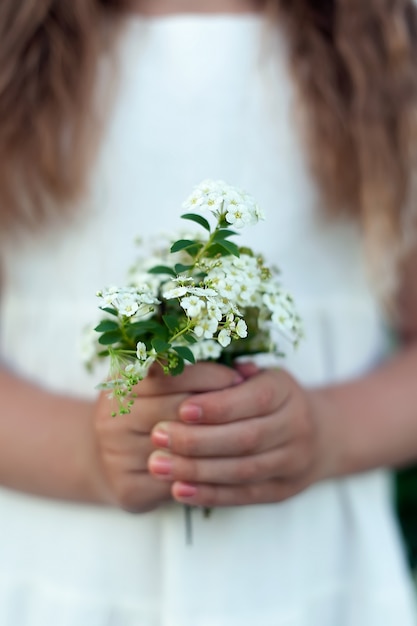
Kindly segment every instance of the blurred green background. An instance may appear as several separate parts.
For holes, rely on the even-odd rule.
[[[403,535],[410,567],[415,575],[417,574],[417,466],[413,466],[397,472],[395,475],[395,492],[396,506],[398,517]]]

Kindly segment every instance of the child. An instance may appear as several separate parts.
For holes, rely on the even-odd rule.
[[[417,350],[415,343],[417,300],[412,277],[413,253],[401,265],[394,252],[402,247],[401,227],[409,213],[416,98],[415,43],[416,12],[410,2],[310,2],[198,2],[139,1],[128,4],[80,0],[70,3],[3,0],[0,10],[1,45],[0,66],[2,242],[0,477],[0,623],[4,626],[133,626],[410,626],[415,623],[413,598],[391,509],[389,479],[384,468],[404,464],[417,456],[416,372]],[[249,363],[231,369],[209,362],[190,367],[178,378],[165,377],[157,370],[140,384],[131,415],[110,418],[111,400],[93,390],[97,380],[82,370],[77,345],[83,326],[94,323],[96,289],[120,283],[134,256],[133,239],[177,229],[182,202],[194,185],[204,178],[222,178],[253,193],[266,213],[266,221],[247,234],[247,243],[281,268],[304,322],[306,339],[276,370]],[[396,328],[408,344],[389,360],[381,302],[375,294],[384,277],[383,297],[395,311]],[[186,546],[182,503],[213,508],[209,519],[193,510],[193,545]],[[368,262],[379,279],[368,280],[362,245],[381,251]],[[98,154],[92,161],[93,121],[98,135]],[[98,128],[97,110],[106,113],[104,128]]]

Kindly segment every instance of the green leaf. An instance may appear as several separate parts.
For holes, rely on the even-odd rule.
[[[186,265],[179,263],[174,266],[174,268],[176,273],[179,274],[180,274],[187,271],[193,267],[192,265]]]
[[[101,310],[117,317],[118,315],[118,313],[116,309],[109,307],[100,307]]]
[[[142,337],[148,333],[158,333],[159,329],[164,328],[161,324],[152,320],[143,320],[145,321],[134,322],[126,326],[125,329],[126,335],[131,339],[136,339]]]
[[[113,331],[105,332],[99,337],[98,342],[102,345],[111,345],[111,344],[120,342],[122,338],[121,332],[119,330],[115,330]]]
[[[194,364],[195,362],[195,358],[192,352],[188,347],[182,346],[173,346],[173,348],[182,359],[189,361],[189,362]]]
[[[106,332],[116,330],[120,327],[119,326],[117,322],[110,320],[102,320],[94,329],[95,331],[100,332]]]
[[[208,221],[203,217],[197,214],[192,213],[182,214],[181,218],[193,221],[193,222],[197,223],[207,230],[209,233],[210,231],[210,225]]]
[[[191,240],[181,239],[177,241],[171,246],[170,252],[173,253],[177,252],[195,245],[199,243],[194,240]]]
[[[216,244],[225,250],[230,254],[234,256],[239,257],[240,255],[238,246],[232,242],[225,240],[224,241],[220,241]]]
[[[176,277],[176,273],[171,267],[162,265],[157,265],[148,270],[148,273],[155,274],[167,274],[171,276]]]
[[[197,339],[191,334],[186,334],[182,336],[184,340],[191,344],[193,344],[197,343]]]
[[[226,229],[219,229],[214,235],[212,241],[215,242],[220,242],[226,239],[231,236],[236,235],[238,235],[238,233],[232,230]]]
[[[178,317],[177,317],[173,315],[164,315],[162,318],[164,322],[168,329],[172,332],[176,332],[176,331],[178,327]]]
[[[186,251],[190,256],[195,257],[203,246],[204,245],[200,242],[196,242],[194,245],[190,246],[186,249]]]
[[[171,344],[157,337],[151,340],[151,342],[152,346],[158,354],[165,352],[171,347]]]

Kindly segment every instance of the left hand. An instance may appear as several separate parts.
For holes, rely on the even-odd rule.
[[[150,456],[148,467],[154,477],[172,482],[172,495],[179,502],[206,507],[228,506],[278,502],[294,495],[323,477],[318,430],[312,398],[286,371],[275,369],[259,370],[249,364],[238,368],[245,378],[241,384],[217,391],[195,394],[186,399],[179,408],[180,421],[160,422],[153,429],[152,442],[159,449]]]

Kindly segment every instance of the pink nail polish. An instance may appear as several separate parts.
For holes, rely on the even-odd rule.
[[[176,487],[175,488],[175,495],[182,498],[187,498],[195,496],[197,492],[197,488],[193,485],[186,483],[177,483]]]
[[[152,434],[152,442],[159,448],[169,448],[170,446],[170,441],[168,433],[165,432],[161,430],[155,430]]]
[[[158,474],[162,476],[167,476],[171,475],[172,471],[172,460],[167,456],[157,455],[152,457],[150,461],[150,466],[153,473]]]
[[[201,421],[202,415],[202,409],[198,405],[188,404],[180,408],[180,417],[183,421],[192,423],[196,423]]]

